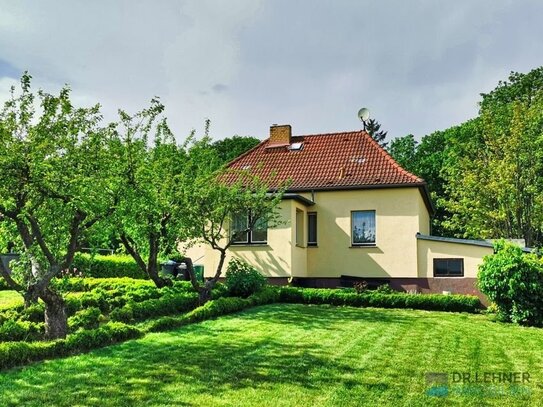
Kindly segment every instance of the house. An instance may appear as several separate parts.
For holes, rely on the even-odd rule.
[[[479,294],[474,285],[478,267],[484,256],[494,251],[489,242],[437,237],[431,235],[430,220],[434,210],[426,184],[422,179],[400,167],[388,153],[364,131],[357,131],[315,135],[292,136],[291,125],[273,125],[270,129],[270,137],[229,164],[232,169],[247,169],[264,178],[274,172],[277,182],[290,179],[291,183],[280,206],[280,216],[285,221],[273,228],[259,222],[252,231],[237,237],[237,242],[230,247],[229,255],[241,258],[260,270],[273,283],[284,284],[291,280],[298,285],[316,287],[336,287],[362,280],[374,285],[388,283],[395,289],[410,291]],[[188,255],[204,266],[205,277],[213,275],[219,255],[208,246],[197,246],[189,249]],[[231,228],[241,230],[247,219],[235,219]]]

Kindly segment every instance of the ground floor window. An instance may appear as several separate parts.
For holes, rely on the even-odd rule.
[[[434,277],[464,277],[464,265],[463,258],[442,258],[433,260],[434,270]]]
[[[233,215],[231,229],[231,238],[233,243],[238,244],[263,244],[267,243],[267,232],[268,226],[266,220],[259,219],[253,220],[251,213],[241,213]],[[249,228],[252,223],[253,227]]]
[[[303,247],[304,245],[304,212],[298,209],[296,209],[296,228],[295,232],[296,242],[296,246]]]
[[[307,217],[308,219],[308,246],[317,246],[317,213],[315,212],[309,212]]]
[[[351,211],[351,237],[353,246],[375,246],[376,240],[376,233],[375,210],[366,210],[362,211]]]

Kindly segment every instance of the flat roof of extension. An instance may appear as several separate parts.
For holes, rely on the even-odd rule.
[[[415,238],[422,240],[451,243],[471,245],[483,247],[494,248],[493,243],[483,240],[463,239],[457,238],[443,237],[426,235],[417,233]],[[533,250],[530,248],[524,247],[521,249],[525,252],[529,253]]]

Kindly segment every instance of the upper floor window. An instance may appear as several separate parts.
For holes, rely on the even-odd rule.
[[[351,211],[351,242],[353,246],[375,246],[376,240],[376,233],[375,210],[368,210],[364,211]]]
[[[268,227],[267,220],[257,219],[253,222],[252,214],[240,213],[233,216],[231,228],[231,238],[234,244],[262,244],[267,243],[267,231]],[[250,224],[254,225],[250,230],[249,227]]]

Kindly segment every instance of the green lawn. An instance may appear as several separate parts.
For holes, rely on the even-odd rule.
[[[23,299],[21,295],[15,291],[5,290],[0,290],[0,309],[13,306],[14,305],[23,304]]]
[[[418,405],[422,406],[443,405],[539,405],[543,395],[543,351],[543,330],[495,323],[483,316],[423,311],[345,308],[277,304],[250,309],[238,314],[184,327],[176,331],[148,335],[142,339],[94,351],[88,354],[40,363],[0,374],[0,406],[162,405],[167,406],[297,406]],[[453,372],[499,372],[504,371],[528,372],[531,381],[523,386],[448,384],[449,395],[442,397],[426,395],[431,386],[426,383],[426,372],[445,372],[451,377]],[[433,388],[438,394],[444,388]]]

